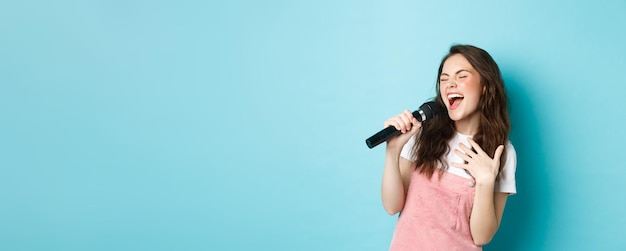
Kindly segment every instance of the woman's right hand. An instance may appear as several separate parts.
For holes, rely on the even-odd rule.
[[[421,127],[421,122],[417,121],[417,120],[409,110],[404,110],[402,113],[390,118],[384,122],[384,128],[387,128],[389,126],[393,126],[402,133],[396,137],[390,138],[387,142],[387,149],[400,150],[413,135],[418,132]]]

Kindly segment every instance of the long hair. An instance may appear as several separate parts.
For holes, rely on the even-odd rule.
[[[485,89],[480,97],[478,106],[480,117],[480,124],[477,133],[472,138],[491,158],[499,145],[506,145],[511,126],[507,109],[507,98],[502,77],[498,66],[491,56],[484,50],[470,45],[456,45],[451,47],[448,54],[443,58],[439,67],[436,84],[437,95],[434,100],[440,107],[440,113],[432,119],[423,122],[421,130],[416,136],[416,142],[412,150],[418,171],[432,177],[436,169],[441,165],[441,174],[447,170],[448,166],[444,159],[450,150],[448,144],[455,134],[454,121],[450,119],[440,91],[440,78],[445,61],[453,55],[460,54],[464,56],[480,75],[480,85]],[[503,166],[506,154],[502,154],[499,168]]]

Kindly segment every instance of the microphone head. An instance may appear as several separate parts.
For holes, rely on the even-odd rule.
[[[439,110],[439,106],[434,101],[430,101],[423,104],[419,107],[419,111],[420,110],[423,112],[424,118],[423,120],[427,120],[432,118],[437,114]],[[422,122],[421,119],[420,122]]]

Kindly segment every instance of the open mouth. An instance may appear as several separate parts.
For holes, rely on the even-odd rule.
[[[464,98],[464,96],[460,94],[455,93],[453,94],[448,94],[447,99],[448,97],[449,106],[450,110],[453,110],[459,107],[459,106],[462,102]]]

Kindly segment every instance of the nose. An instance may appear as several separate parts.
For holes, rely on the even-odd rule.
[[[450,79],[447,84],[447,88],[452,88],[457,86],[456,83],[457,82],[453,79]]]

